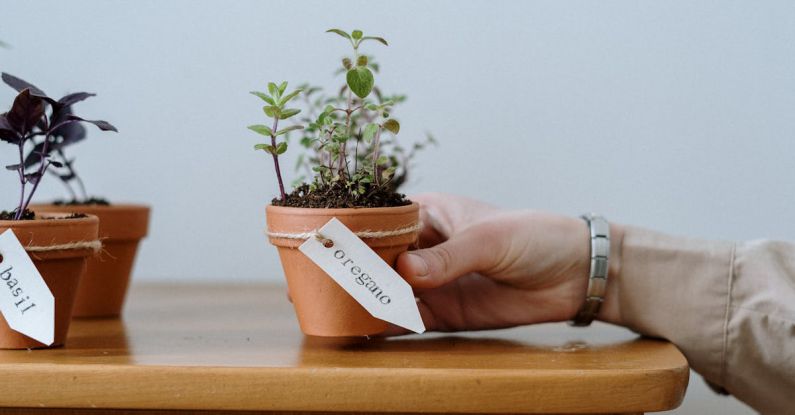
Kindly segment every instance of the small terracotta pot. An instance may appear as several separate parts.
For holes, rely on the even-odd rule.
[[[44,252],[30,252],[29,255],[53,295],[55,302],[54,318],[55,316],[54,342],[50,347],[60,346],[64,344],[70,324],[74,302],[80,279],[86,268],[87,259],[96,253],[90,249],[70,249]],[[12,229],[22,246],[37,246],[42,247],[80,242],[97,241],[99,220],[95,216],[73,219],[58,219],[66,214],[49,213],[40,215],[34,220],[12,221],[0,221],[0,232]],[[5,319],[0,316],[0,349],[46,348],[47,346],[10,328]]]
[[[30,208],[38,212],[59,212],[82,213],[97,216],[99,220],[99,236],[103,243],[103,250],[101,254],[89,259],[86,272],[79,286],[74,312],[74,317],[113,317],[121,315],[140,240],[147,235],[150,212],[149,206],[128,204],[108,205],[110,206],[94,205],[35,205]]]
[[[329,276],[297,249],[305,241],[270,237],[270,242],[277,247],[287,281],[289,291],[302,331],[308,335],[331,337],[372,335],[385,331],[387,323],[372,316]],[[337,209],[295,208],[269,205],[266,209],[268,231],[281,233],[303,233],[318,229],[335,217],[354,232],[395,230],[416,225],[419,220],[419,204],[413,203],[406,206],[383,208],[353,208]],[[376,239],[363,239],[380,257],[393,267],[399,254],[405,251],[418,240],[418,232]]]

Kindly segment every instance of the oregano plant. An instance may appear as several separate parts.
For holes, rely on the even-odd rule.
[[[325,96],[320,88],[304,85],[289,95],[291,99],[301,94],[302,102],[307,111],[297,124],[277,132],[275,126],[254,125],[249,128],[272,139],[270,143],[255,146],[272,154],[280,189],[280,197],[272,202],[278,205],[309,207],[360,207],[395,206],[409,203],[402,194],[396,192],[398,185],[405,181],[410,159],[433,139],[415,145],[407,152],[396,140],[401,128],[399,121],[391,116],[396,102],[405,100],[405,96],[385,97],[376,85],[375,75],[380,69],[371,56],[361,52],[364,44],[388,46],[388,42],[380,36],[366,36],[361,30],[354,30],[349,33],[340,29],[330,29],[326,31],[344,38],[349,45],[350,54],[342,58],[340,73],[345,74],[345,84],[335,96]],[[294,182],[294,190],[289,194],[285,192],[278,157],[286,151],[290,131],[303,130],[300,142],[309,152],[299,156],[296,167],[306,171],[307,175]],[[270,95],[252,91],[272,107],[286,104],[274,98],[274,91],[283,94],[275,84],[271,83]],[[395,175],[403,164],[401,177]],[[284,138],[277,139],[283,130]]]
[[[95,95],[90,93],[80,92],[69,94],[57,100],[50,97],[37,87],[16,77],[3,73],[2,77],[3,81],[18,91],[17,95],[10,110],[0,115],[0,140],[15,146],[18,162],[14,164],[6,166],[7,170],[17,173],[20,185],[20,197],[16,208],[2,216],[15,220],[31,218],[32,214],[27,209],[42,179],[51,168],[62,169],[67,165],[54,155],[65,146],[65,137],[78,137],[68,131],[81,123],[90,123],[104,131],[117,131],[116,127],[105,121],[84,119],[72,113],[71,106]],[[30,152],[26,154],[28,147]]]
[[[300,113],[300,109],[287,108],[286,106],[290,101],[301,93],[302,89],[297,89],[286,94],[287,82],[283,82],[277,86],[276,84],[272,82],[268,84],[268,90],[269,94],[257,91],[252,91],[251,94],[260,97],[267,105],[263,106],[263,111],[267,117],[272,118],[272,126],[260,124],[248,126],[248,128],[257,133],[270,138],[270,143],[257,144],[253,147],[257,150],[262,150],[272,155],[278,182],[280,192],[281,200],[285,200],[286,196],[283,180],[279,163],[279,155],[286,152],[288,145],[286,141],[277,142],[277,138],[294,130],[304,128],[299,125],[294,125],[278,130],[279,121],[288,119]]]

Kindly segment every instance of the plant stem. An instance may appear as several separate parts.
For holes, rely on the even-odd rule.
[[[26,186],[24,174],[24,145],[25,139],[21,139],[19,145],[19,163],[18,172],[21,186],[20,199],[17,211],[14,217],[14,220],[20,220],[23,214],[22,211],[22,207],[24,204],[25,188]]]
[[[272,156],[273,158],[276,172],[282,201],[286,201],[286,196],[283,181],[281,174],[278,157],[276,150],[276,137],[274,133],[277,131],[278,123],[278,117],[274,119],[272,130],[271,139],[271,144],[273,148]]]
[[[354,172],[355,174],[358,170],[358,153],[360,140],[358,136],[357,135],[356,142],[355,150],[354,165]]]
[[[61,180],[61,181],[64,185],[69,193],[73,201],[74,200],[78,200],[78,196],[77,194],[69,183],[69,182],[65,180]],[[50,173],[57,176],[57,174],[51,171],[50,172]]]
[[[378,162],[377,164],[379,153],[379,147],[380,135],[382,130],[381,126],[379,126],[376,133],[374,140],[373,161],[373,169],[374,181],[377,186],[379,181],[378,168]]]
[[[349,88],[347,98],[345,113],[346,113],[346,132],[345,130],[346,137],[350,138],[351,136],[352,113],[354,112],[353,105],[352,91]],[[347,171],[349,166],[347,158],[347,139],[341,147],[341,153],[340,170],[344,173],[349,173],[346,175],[350,176],[349,172]]]
[[[80,190],[83,197],[83,202],[87,201],[89,198],[82,180],[75,172],[75,179],[77,182]]]
[[[49,166],[50,162],[46,160],[46,156],[48,148],[50,141],[50,135],[51,129],[47,129],[48,133],[45,135],[45,139],[40,157],[40,166],[38,171],[38,175],[37,179],[34,183],[33,187],[28,195],[28,197],[22,208],[23,213],[27,209],[46,171]]]
[[[62,161],[64,165],[68,168],[70,176],[72,176],[77,182],[83,198],[84,202],[88,200],[88,196],[83,182],[79,175],[77,173],[73,166],[72,162],[68,160],[64,153],[62,148],[57,149],[58,154]],[[62,180],[65,185],[68,189],[72,195],[73,201],[78,199],[77,195],[67,181]]]

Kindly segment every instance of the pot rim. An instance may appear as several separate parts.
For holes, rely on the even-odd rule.
[[[150,205],[131,203],[115,203],[108,205],[87,204],[85,205],[56,205],[53,203],[36,203],[30,205],[29,208],[34,211],[37,209],[46,209],[46,213],[56,213],[58,209],[64,209],[70,211],[83,210],[109,211],[120,211],[124,210],[135,211],[147,211],[151,209]]]
[[[391,207],[377,207],[373,208],[367,207],[341,208],[302,208],[283,206],[276,206],[270,203],[266,207],[267,213],[281,214],[293,216],[335,216],[339,215],[346,216],[371,216],[398,215],[408,213],[419,209],[419,202],[412,201],[407,205]]]
[[[98,217],[87,213],[85,217],[75,218],[66,218],[75,212],[37,212],[35,218],[31,220],[0,220],[0,228],[31,228],[45,225],[49,227],[60,227],[94,223],[99,223]]]

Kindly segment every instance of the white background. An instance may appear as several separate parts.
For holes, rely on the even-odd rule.
[[[423,154],[408,192],[441,191],[465,194],[505,206],[541,208],[571,214],[598,210],[613,220],[698,237],[743,240],[760,237],[795,239],[793,212],[793,140],[795,136],[795,3],[786,1],[544,2],[383,2],[137,1],[1,1],[0,38],[14,47],[0,52],[0,69],[27,79],[53,95],[87,89],[100,95],[76,107],[78,115],[109,120],[121,129],[117,135],[92,132],[89,140],[72,149],[91,193],[118,201],[144,202],[154,207],[150,236],[141,250],[136,280],[279,281],[282,277],[276,253],[263,237],[264,207],[277,190],[273,168],[264,153],[251,150],[258,138],[244,127],[263,120],[259,100],[247,93],[274,79],[337,86],[332,74],[347,46],[341,39],[323,33],[328,27],[356,28],[388,38],[390,47],[369,44],[364,52],[376,54],[384,69],[377,80],[386,90],[409,93],[410,99],[395,115],[402,121],[401,137],[408,142],[432,130],[442,145]],[[743,411],[726,399],[712,398],[694,378],[685,410]],[[14,173],[0,176],[0,207],[13,208],[16,197]],[[50,180],[37,196],[41,202],[66,195],[60,184]],[[0,147],[0,164],[15,163],[13,146]],[[0,102],[10,106],[12,90],[1,87]]]

